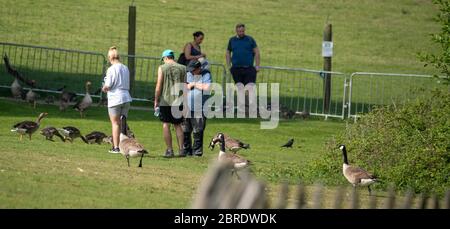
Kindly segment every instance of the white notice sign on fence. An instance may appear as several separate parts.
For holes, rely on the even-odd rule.
[[[325,57],[332,57],[333,53],[333,42],[329,41],[323,41],[322,46],[322,56]]]

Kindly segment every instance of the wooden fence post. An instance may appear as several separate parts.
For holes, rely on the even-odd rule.
[[[132,57],[128,56],[128,66],[130,74],[130,92],[134,89],[135,79],[135,56],[134,58],[135,52],[136,31],[136,8],[133,4],[129,6],[128,28],[128,55],[132,55]]]
[[[332,46],[333,48],[332,41],[332,25],[327,23],[324,30],[322,48],[322,55],[324,58],[323,70],[326,71],[332,71]],[[323,90],[324,90],[323,111],[324,115],[329,113],[329,107],[331,99],[331,73],[324,73],[323,75],[324,79]]]

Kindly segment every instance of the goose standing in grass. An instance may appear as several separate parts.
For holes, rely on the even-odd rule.
[[[100,143],[105,142],[104,139],[109,137],[105,134],[105,133],[97,131],[93,131],[85,136],[85,138],[89,144],[97,143],[98,144],[102,144]]]
[[[40,113],[40,114],[38,117],[36,122],[30,121],[25,121],[15,124],[11,130],[11,132],[15,132],[19,134],[20,134],[20,140],[22,140],[23,136],[23,135],[28,134],[29,136],[30,141],[31,139],[31,135],[39,128],[41,120],[46,116],[49,114],[47,113]]]
[[[58,89],[58,91],[62,91],[60,101],[60,105],[59,107],[60,111],[65,111],[71,102],[73,102],[77,95],[75,94],[77,93],[71,92],[66,90],[66,86],[65,84],[62,88]]]
[[[85,85],[86,94],[85,95],[82,100],[81,100],[77,103],[74,105],[74,109],[80,112],[80,117],[83,118],[83,113],[86,109],[90,107],[93,101],[91,96],[89,92],[89,90],[91,83],[90,81],[87,81]]]
[[[222,133],[219,133],[215,136],[214,136],[209,146],[213,151],[215,144],[219,143],[217,140],[214,145],[213,143],[212,145],[214,139],[219,139],[219,135],[223,135],[225,142],[225,146],[228,151],[235,153],[240,150],[243,149],[249,149],[250,147],[250,145],[242,142],[242,141],[229,137],[229,136]]]
[[[363,169],[356,166],[350,165],[349,165],[347,157],[347,153],[345,145],[340,145],[339,149],[340,148],[343,154],[344,163],[343,164],[343,174],[346,179],[352,184],[355,189],[357,185],[358,186],[366,186],[368,187],[369,195],[371,195],[371,190],[370,185],[378,181],[378,179],[373,175],[369,173]]]
[[[80,130],[75,127],[71,126],[67,126],[59,129],[58,130],[62,136],[63,135],[65,140],[69,140],[72,144],[74,139],[80,137],[84,142],[88,144],[87,140],[85,139],[83,135],[81,135]]]
[[[144,154],[148,154],[148,152],[135,138],[131,138],[127,136],[127,126],[126,117],[123,115],[120,116],[121,123],[121,127],[120,140],[119,145],[120,153],[126,157],[128,165],[128,167],[130,167],[129,160],[130,157],[136,157],[140,156],[140,162],[138,167],[142,167],[142,161]]]
[[[236,176],[240,179],[236,171],[247,167],[250,165],[250,161],[241,156],[237,154],[227,154],[225,151],[225,147],[226,143],[224,134],[220,133],[218,133],[212,140],[211,144],[209,145],[214,145],[218,143],[220,144],[220,149],[218,159],[218,161],[225,162],[230,162],[232,163],[234,168],[231,174],[236,173]]]
[[[41,129],[40,133],[47,138],[45,139],[47,140],[54,141],[53,138],[54,135],[58,136],[64,143],[65,141],[64,137],[63,137],[58,131],[55,127],[50,127],[52,126]]]

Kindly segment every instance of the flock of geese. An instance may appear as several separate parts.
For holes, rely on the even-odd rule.
[[[28,79],[25,77],[11,65],[8,57],[5,53],[3,57],[7,72],[14,77],[14,81],[11,85],[11,92],[13,97],[20,100],[21,99],[26,101],[33,105],[33,108],[36,108],[36,103],[40,96],[34,90],[36,87],[36,81]],[[59,107],[60,111],[65,111],[71,105],[73,105],[73,109],[77,110],[80,114],[81,119],[85,116],[84,112],[92,105],[93,101],[90,92],[90,87],[92,84],[89,80],[85,84],[85,94],[83,98],[77,101],[76,102],[77,95],[76,93],[68,91],[65,84],[62,88],[56,90],[61,92]],[[44,101],[49,104],[54,102],[54,96],[50,95]],[[24,91],[20,83],[20,82],[24,83],[30,87],[27,93]]]
[[[218,161],[233,163],[233,167],[232,174],[235,174],[239,178],[237,171],[246,168],[250,165],[250,161],[236,153],[242,149],[249,149],[250,145],[229,136],[223,133],[218,133],[212,139],[208,148],[214,149],[215,145],[219,144],[220,148],[218,157]],[[112,144],[111,137],[99,131],[94,131],[85,136],[81,134],[80,130],[72,126],[67,126],[60,128],[50,127],[43,128],[40,132],[47,140],[54,141],[52,137],[56,136],[64,142],[68,141],[72,143],[76,138],[81,138],[84,143],[91,144],[100,144],[104,142]],[[6,54],[3,58],[8,73],[15,78],[11,86],[11,91],[14,98],[23,99],[32,104],[35,109],[36,103],[39,96],[34,90],[36,84],[36,80],[30,80],[22,76],[17,70],[12,67]],[[149,152],[137,140],[127,124],[125,116],[121,116],[121,129],[119,146],[120,152],[126,158],[128,166],[130,166],[129,158],[140,157],[139,167],[142,167],[142,162],[143,156]],[[369,196],[371,192],[370,184],[371,185],[379,180],[373,175],[361,168],[348,163],[347,154],[345,145],[340,146],[344,160],[342,174],[355,189],[358,186],[368,186]],[[36,121],[23,121],[14,125],[11,131],[19,134],[22,141],[24,135],[28,135],[30,140],[33,133],[38,130],[42,119],[48,115],[48,113],[40,113]],[[73,108],[80,112],[80,117],[83,118],[85,112],[91,105],[93,101],[89,91],[92,82],[88,81],[84,84],[86,92],[84,97],[76,102]],[[77,96],[75,93],[68,91],[65,85],[57,91],[61,91],[61,95],[59,107],[60,111],[65,111],[75,100]],[[292,148],[295,139],[290,139],[287,143],[280,147]],[[20,81],[31,87],[26,94],[20,85]],[[50,103],[54,100],[53,96],[46,97],[46,102]]]

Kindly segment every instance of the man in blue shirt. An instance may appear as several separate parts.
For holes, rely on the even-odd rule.
[[[234,80],[236,84],[241,82],[244,86],[250,83],[256,83],[256,74],[259,70],[260,62],[260,54],[256,42],[252,37],[245,34],[245,24],[236,24],[236,36],[231,37],[229,40],[227,49],[226,54],[226,63],[229,68]]]
[[[187,72],[187,89],[189,90],[187,96],[187,103],[189,112],[186,116],[182,124],[182,127],[184,135],[184,152],[183,156],[189,155],[202,156],[203,152],[203,135],[206,124],[206,119],[203,107],[208,98],[211,82],[212,82],[210,73],[208,69],[208,62],[202,58],[203,64],[199,61],[193,61],[188,65]],[[191,134],[193,131],[193,145],[191,139]]]

